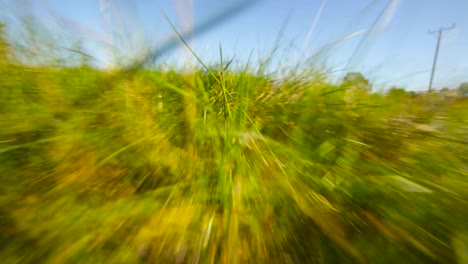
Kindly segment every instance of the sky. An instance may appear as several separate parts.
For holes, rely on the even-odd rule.
[[[139,58],[149,50],[157,49],[168,39],[174,38],[174,32],[164,14],[180,32],[188,32],[222,13],[222,17],[195,34],[187,35],[188,44],[204,62],[211,63],[219,62],[221,46],[225,58],[234,58],[236,63],[241,65],[249,60],[255,62],[267,57],[276,46],[274,66],[285,67],[307,62],[314,66],[323,67],[331,71],[330,77],[338,79],[347,71],[359,71],[371,81],[376,89],[387,89],[394,86],[416,91],[427,90],[437,39],[435,35],[428,32],[455,25],[454,29],[443,31],[433,86],[436,90],[443,87],[456,88],[462,82],[468,81],[468,0],[262,0],[138,0],[86,0],[74,1],[52,0],[0,0],[0,21],[12,24],[21,16],[35,17],[35,21],[49,29],[52,36],[61,36],[60,42],[66,46],[73,39],[80,39],[86,52],[95,58],[96,64],[110,66],[122,61],[131,61]],[[183,65],[196,62],[184,46],[179,43],[171,55],[158,58],[168,64]],[[238,13],[226,11],[239,4],[247,7]]]

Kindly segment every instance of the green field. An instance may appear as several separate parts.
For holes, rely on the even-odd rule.
[[[221,59],[219,64],[184,72],[163,69],[104,72],[84,65],[75,67],[29,66],[20,63],[10,54],[6,43],[2,42],[0,55],[0,263],[468,263],[468,98],[462,96],[448,97],[438,93],[411,93],[395,88],[384,94],[371,92],[369,83],[361,74],[351,73],[340,83],[331,82],[326,73],[312,69],[277,80],[249,66],[235,68]]]

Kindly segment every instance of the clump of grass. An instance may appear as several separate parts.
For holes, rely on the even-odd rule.
[[[0,255],[6,263],[259,263],[392,263],[400,261],[416,263],[464,263],[467,239],[466,186],[466,119],[466,100],[462,98],[451,101],[394,91],[384,95],[372,93],[354,81],[334,85],[320,74],[306,76],[298,74],[279,81],[258,73],[232,69],[221,53],[220,65],[204,67],[185,74],[164,70],[135,70],[117,77],[85,66],[72,68],[33,68],[3,60],[0,64],[0,81],[2,85],[0,113],[0,194]],[[428,111],[427,99],[433,103]]]

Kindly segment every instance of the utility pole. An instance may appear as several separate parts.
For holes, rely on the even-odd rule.
[[[448,31],[454,28],[455,26],[455,24],[452,25],[452,26],[444,28],[441,27],[439,30],[430,32],[428,33],[433,35],[437,33],[437,43],[434,57],[433,62],[430,79],[428,90],[429,92],[432,90],[432,86],[437,62],[440,45],[442,34],[444,31]]]

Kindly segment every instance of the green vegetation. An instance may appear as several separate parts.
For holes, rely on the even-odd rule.
[[[385,95],[371,93],[371,84],[359,73],[348,74],[341,85],[333,85],[319,72],[312,74],[292,74],[282,81],[274,81],[260,72],[230,69],[229,64],[222,61],[218,66],[183,74],[164,70],[139,70],[124,74],[103,72],[87,67],[29,67],[16,63],[5,42],[0,41],[0,121],[0,257],[3,263],[467,263],[468,219],[467,98],[444,98],[436,94],[410,94],[401,89],[393,89]]]

